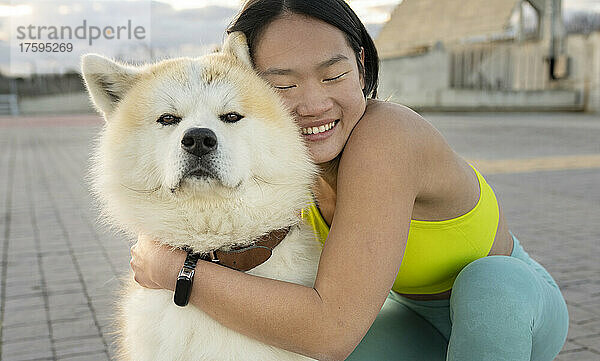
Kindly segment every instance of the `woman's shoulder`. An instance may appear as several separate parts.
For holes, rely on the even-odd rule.
[[[449,148],[442,135],[426,120],[416,112],[406,106],[392,102],[376,100],[369,100],[364,114],[349,137],[348,142],[359,141],[385,144],[390,152],[402,152],[420,158],[421,163],[431,157],[438,157],[440,152],[447,152]]]
[[[356,184],[374,175],[382,186],[386,183],[399,183],[410,188],[417,187],[422,175],[423,165],[419,158],[424,156],[427,148],[423,143],[423,129],[419,124],[422,118],[408,108],[395,104],[370,100],[364,114],[351,132],[348,138],[340,159],[338,174],[338,181],[346,175],[352,174],[352,183]],[[350,168],[354,171],[345,171]]]
[[[389,101],[374,99],[368,99],[365,115],[370,116],[377,114],[378,115],[386,115],[394,117],[408,117],[415,116],[419,117],[418,113],[406,106],[401,104]]]
[[[360,152],[376,152],[380,167],[402,167],[401,171],[406,177],[410,177],[410,173],[416,176],[409,183],[416,182],[419,194],[429,193],[431,186],[448,165],[456,161],[457,154],[453,151],[439,131],[424,118],[408,107],[392,102],[373,100],[369,100],[365,113],[352,132],[347,142],[346,148],[360,149]],[[353,156],[340,163],[341,168],[344,162],[348,165],[363,161],[362,157]],[[345,148],[342,157],[347,152]]]
[[[406,125],[412,125],[425,130],[438,132],[433,125],[423,116],[416,111],[405,105],[391,101],[374,99],[369,99],[365,114],[368,117],[377,117],[377,118],[389,121],[398,121],[402,122]]]
[[[393,102],[377,100],[369,100],[364,115],[357,125],[357,127],[365,128],[374,131],[401,132],[388,134],[391,136],[402,134],[418,137],[422,141],[429,139],[437,133],[439,134],[431,124],[415,111],[406,106]]]

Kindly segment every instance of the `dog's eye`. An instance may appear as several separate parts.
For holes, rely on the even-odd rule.
[[[159,123],[163,125],[171,125],[179,123],[181,120],[181,118],[173,115],[171,114],[162,114],[157,121]]]
[[[235,112],[231,112],[226,114],[220,115],[220,119],[225,122],[230,123],[234,123],[244,118],[245,117]]]

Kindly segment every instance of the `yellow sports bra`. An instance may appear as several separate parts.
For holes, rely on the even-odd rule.
[[[407,294],[431,294],[440,293],[451,289],[458,274],[466,265],[475,260],[487,256],[493,244],[499,220],[499,212],[497,200],[493,191],[479,172],[470,164],[478,177],[480,192],[480,197],[474,208],[464,215],[452,219],[439,221],[429,221],[411,220],[406,248],[399,271],[392,288],[395,292]],[[312,226],[319,241],[324,244],[330,229],[314,203],[302,211],[302,218]]]

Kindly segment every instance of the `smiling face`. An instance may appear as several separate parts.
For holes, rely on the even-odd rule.
[[[276,19],[263,30],[254,48],[254,63],[261,76],[276,88],[301,129],[315,163],[322,163],[332,160],[341,152],[352,130],[364,113],[366,106],[366,100],[363,94],[364,78],[360,73],[354,52],[349,45],[343,32],[329,24],[314,18],[296,14],[290,14]]]

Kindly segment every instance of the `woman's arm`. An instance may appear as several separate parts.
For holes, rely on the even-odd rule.
[[[331,359],[327,349],[323,348],[325,325],[323,321],[323,303],[315,289],[296,284],[256,276],[237,271],[208,262],[198,262],[189,303],[201,309],[224,326],[268,344],[299,353],[321,360]],[[169,276],[163,283],[165,288],[174,290],[176,277],[171,276],[178,273],[181,265],[173,264],[170,269]],[[314,344],[316,334],[321,335],[319,344]]]
[[[366,333],[380,310],[392,286],[399,268],[407,239],[413,205],[422,183],[422,152],[424,142],[421,136],[405,129],[417,129],[409,124],[417,118],[396,106],[383,112],[376,111],[362,119],[352,132],[340,161],[337,185],[337,202],[331,229],[322,252],[314,288],[250,275],[206,262],[198,262],[190,303],[201,309],[226,327],[269,344],[321,360],[343,360],[350,354]],[[178,259],[165,269],[157,283],[166,288],[174,290],[177,273],[186,256],[179,254]]]

